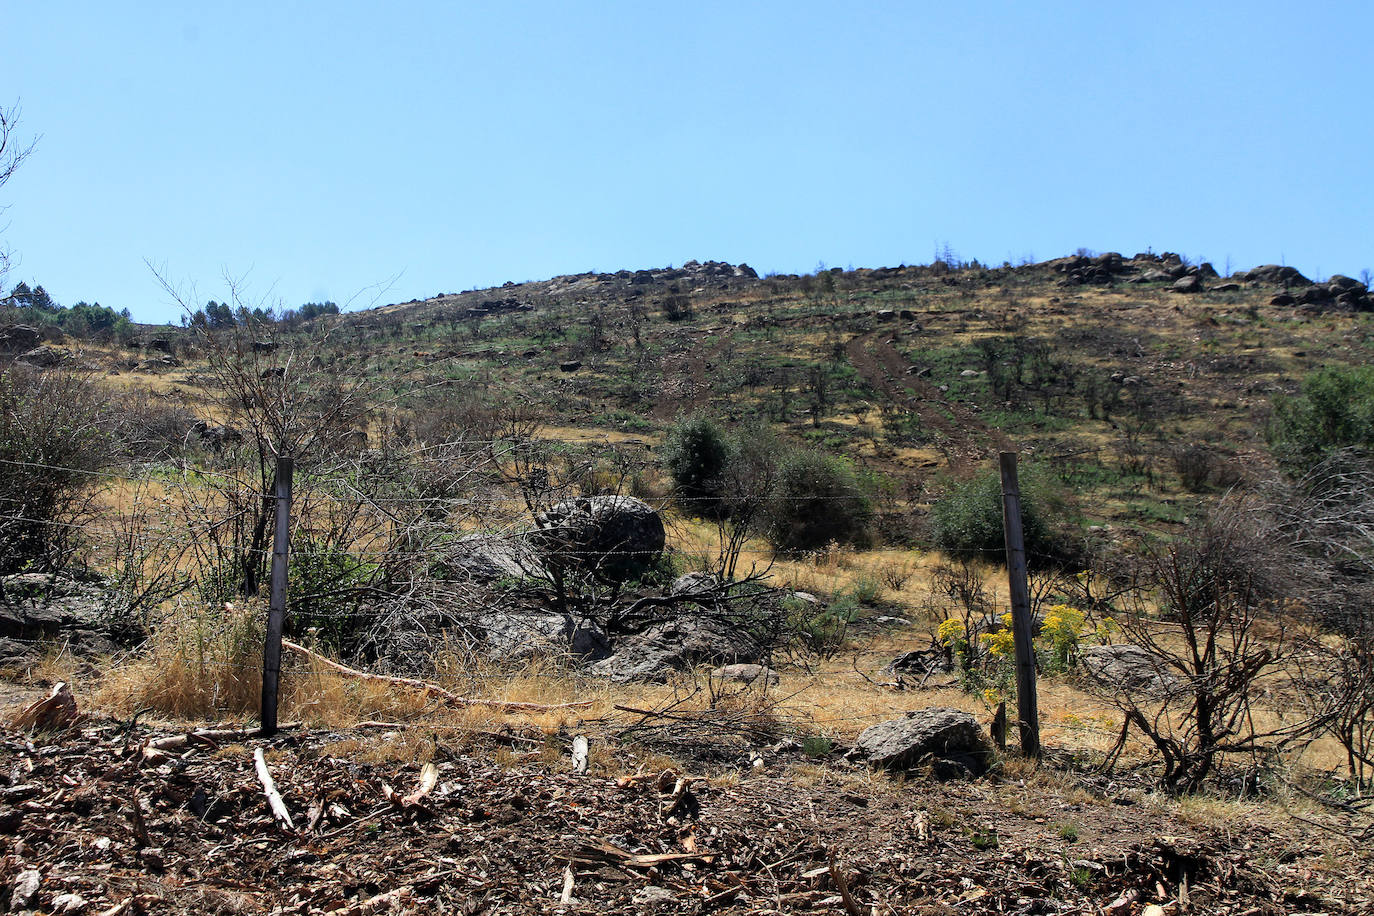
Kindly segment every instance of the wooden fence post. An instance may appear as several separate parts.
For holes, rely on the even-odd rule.
[[[1003,498],[1004,532],[1012,612],[1016,665],[1018,724],[1022,753],[1028,757],[1038,758],[1041,753],[1036,690],[1036,662],[1033,643],[1032,623],[1021,511],[1016,452],[1002,452],[999,456]]]
[[[271,588],[266,640],[264,649],[261,724],[261,732],[265,737],[276,733],[278,714],[278,693],[287,588],[288,554],[291,517],[293,458],[280,455],[277,459],[275,494],[275,528],[271,572]]]

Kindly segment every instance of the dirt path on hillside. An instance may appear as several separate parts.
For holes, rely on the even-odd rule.
[[[1009,448],[1010,444],[1004,434],[990,428],[967,407],[945,399],[939,388],[927,380],[907,373],[909,365],[887,338],[887,332],[880,330],[858,335],[847,342],[845,347],[849,360],[864,380],[882,396],[916,413],[922,425],[944,437],[948,441],[953,452],[965,458],[984,458],[991,452]]]

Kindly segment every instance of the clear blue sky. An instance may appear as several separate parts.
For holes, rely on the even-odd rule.
[[[6,281],[40,281],[62,304],[96,300],[154,322],[180,316],[143,262],[161,263],[178,283],[195,283],[200,300],[223,297],[222,275],[245,276],[254,296],[289,307],[326,298],[338,301],[400,273],[386,302],[580,271],[675,265],[692,258],[749,262],[761,272],[927,262],[946,241],[960,256],[996,263],[1094,250],[1174,250],[1238,268],[1280,260],[1320,276],[1374,267],[1374,129],[1369,43],[1374,34],[1374,5],[1367,2],[1080,2],[736,3],[540,3],[7,3],[0,104],[22,100],[24,132],[42,135],[35,153],[0,194],[5,240],[20,260]]]

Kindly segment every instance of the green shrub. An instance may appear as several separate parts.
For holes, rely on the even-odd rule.
[[[858,607],[852,596],[840,595],[829,606],[818,608],[810,602],[798,599],[788,598],[782,601],[786,628],[800,643],[803,648],[824,658],[830,658],[844,646],[849,624],[858,617]]]
[[[680,418],[668,432],[661,448],[661,461],[673,481],[675,495],[692,514],[706,516],[717,514],[720,509],[722,479],[730,460],[732,449],[729,436],[718,424],[702,415]]]
[[[883,587],[877,578],[865,574],[857,576],[846,592],[859,603],[865,605],[871,605],[876,604],[883,594]]]
[[[951,485],[933,504],[929,516],[930,533],[934,546],[955,559],[1000,562],[1005,560],[1001,481],[998,473],[993,472]],[[1020,478],[1022,523],[1028,566],[1056,565],[1072,561],[1079,552],[1078,536],[1067,522],[1058,531],[1045,520],[1052,515],[1064,519],[1068,514],[1066,505],[1036,473],[1023,473]]]
[[[1326,368],[1309,375],[1304,381],[1299,396],[1276,396],[1273,405],[1273,414],[1267,431],[1270,445],[1279,461],[1290,470],[1300,472],[1312,467],[1334,451],[1347,448],[1369,449],[1374,446],[1374,366],[1360,366],[1349,368]]]
[[[311,629],[315,630],[315,639],[333,653],[348,655],[354,651],[368,621],[357,614],[359,602],[376,572],[375,566],[323,540],[298,536],[290,546],[288,572],[290,615],[293,634],[300,635]]]
[[[869,526],[873,514],[870,501],[859,485],[851,465],[845,461],[814,450],[796,450],[782,460],[770,500],[767,528],[768,539],[779,550],[792,553],[819,549],[832,542],[865,546],[869,538]]]

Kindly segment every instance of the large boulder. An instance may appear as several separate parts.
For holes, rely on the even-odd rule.
[[[757,643],[747,634],[722,621],[705,617],[682,617],[654,624],[641,632],[625,638],[618,643],[614,654],[592,666],[591,671],[616,682],[643,681],[663,681],[674,671],[685,670],[702,661],[724,664],[753,662],[757,659],[761,650]]]
[[[657,562],[665,545],[665,531],[661,517],[657,511],[639,499],[627,496],[594,496],[561,503],[537,516],[538,530],[531,534],[531,542],[548,563],[587,570],[604,579],[621,582],[639,578]]]
[[[507,537],[477,533],[463,538],[447,547],[442,559],[445,570],[449,576],[481,583],[489,583],[504,579],[517,580],[546,577],[548,573],[541,560],[525,535]]]
[[[6,328],[0,332],[0,349],[11,350],[29,350],[40,345],[43,341],[43,334],[38,328],[20,325]]]
[[[929,707],[924,709],[908,712],[904,717],[879,723],[863,731],[856,741],[855,750],[872,765],[891,770],[905,770],[930,763],[939,774],[955,774],[965,771],[969,774],[980,775],[990,767],[994,759],[993,749],[977,720],[969,713],[946,707]]]
[[[1284,286],[1306,286],[1312,282],[1292,266],[1267,264],[1258,266],[1248,271],[1238,272],[1232,275],[1234,279],[1255,284],[1274,284]]]
[[[60,643],[77,656],[92,656],[112,654],[122,647],[143,638],[146,634],[137,622],[121,612],[121,599],[96,585],[46,573],[19,573],[0,577],[0,667],[17,667],[26,660],[31,662],[44,652],[44,642]]]
[[[1116,645],[1094,646],[1082,649],[1078,656],[1079,667],[1089,682],[1100,689],[1116,692],[1135,692],[1156,695],[1171,693],[1180,687],[1180,679],[1164,660],[1138,645],[1124,643]]]
[[[38,368],[49,368],[61,365],[73,359],[72,355],[67,351],[47,345],[42,345],[24,352],[17,360]]]

